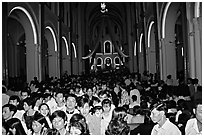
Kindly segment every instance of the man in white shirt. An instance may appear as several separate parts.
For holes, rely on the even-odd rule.
[[[64,93],[61,91],[60,91],[55,94],[55,98],[57,105],[52,107],[51,109],[51,113],[52,113],[57,110],[61,110],[65,112],[66,112],[65,100]]]
[[[74,94],[69,94],[69,95],[65,97],[66,103],[66,111],[65,112],[67,116],[67,121],[69,125],[70,121],[70,120],[73,114],[79,113],[79,112],[76,108],[77,104],[76,100],[77,96]]]
[[[188,135],[201,135],[202,133],[202,104],[201,102],[196,104],[195,113],[196,117],[188,120],[185,128],[185,134]]]
[[[181,135],[181,133],[177,126],[175,125],[166,118],[167,109],[166,104],[162,103],[158,103],[154,105],[153,106],[153,110],[152,108],[151,114],[150,116],[153,122],[156,123],[157,123],[153,128],[151,134],[152,135]]]

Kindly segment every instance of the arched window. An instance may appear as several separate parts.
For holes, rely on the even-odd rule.
[[[104,54],[112,54],[112,43],[108,40],[107,39],[104,43]]]
[[[120,59],[117,55],[114,59],[114,65],[116,69],[120,66]]]
[[[103,61],[101,57],[98,57],[96,62],[97,66],[96,64],[97,68],[97,70],[101,70],[102,68]]]

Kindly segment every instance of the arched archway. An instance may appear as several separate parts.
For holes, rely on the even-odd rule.
[[[147,41],[148,47],[147,45],[148,49],[147,51],[148,55],[148,67],[149,73],[153,73],[152,74],[156,73],[156,58],[155,43],[155,29],[154,25],[155,25],[154,21],[150,21],[148,28],[148,34],[147,32],[148,38],[147,36],[148,43]]]
[[[8,52],[7,57],[9,66],[8,67],[8,76],[11,77],[24,77],[19,79],[23,79],[23,82],[28,82],[28,83],[35,77],[39,77],[37,78],[41,79],[40,70],[40,64],[38,48],[38,44],[37,34],[36,23],[34,19],[34,15],[30,14],[29,10],[25,7],[21,6],[12,7],[9,11],[7,23],[8,27],[8,34],[7,38],[8,44]]]
[[[161,55],[161,60],[162,68],[160,69],[162,73],[161,76],[163,80],[166,80],[167,75],[172,75],[172,79],[174,79],[176,83],[177,75],[176,76],[177,71],[176,66],[176,62],[175,37],[175,26],[177,18],[177,13],[179,9],[180,5],[180,3],[174,3],[168,2],[170,3],[167,3],[164,9],[162,19],[161,18],[162,23],[161,38],[162,36]]]
[[[57,44],[56,33],[55,33],[53,28],[49,26],[46,26],[45,29],[45,38],[47,41],[48,47],[47,45],[48,57],[47,55],[48,61],[48,71],[49,77],[57,77],[58,75],[58,69],[57,71],[58,64],[58,60],[57,49],[58,51]]]
[[[65,72],[66,70],[69,74],[70,72],[69,57],[69,47],[68,42],[65,36],[63,36],[62,39],[62,53],[61,51],[62,55],[62,74],[66,73]]]

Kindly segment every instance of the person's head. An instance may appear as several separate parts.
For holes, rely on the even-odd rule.
[[[34,108],[35,104],[35,102],[34,98],[29,97],[23,100],[23,107],[25,111],[27,111]]]
[[[102,118],[102,114],[103,110],[102,106],[95,106],[93,109],[93,115],[94,115],[100,118],[101,116]]]
[[[177,105],[176,101],[172,100],[171,100],[167,102],[167,108],[169,109],[178,107],[177,106]]]
[[[12,132],[13,135],[26,135],[25,131],[22,125],[20,120],[17,118],[12,118],[8,120],[7,123],[9,127],[11,132]]]
[[[141,114],[141,107],[137,105],[133,107],[133,109],[134,115]]]
[[[53,128],[57,129],[58,131],[64,128],[65,128],[65,127],[67,123],[66,124],[67,118],[66,113],[64,111],[58,110],[54,112],[53,112],[51,116],[51,120],[52,122]]]
[[[50,110],[49,106],[45,103],[42,103],[39,107],[38,109],[41,114],[45,117],[50,115]]]
[[[14,95],[12,96],[10,96],[9,100],[9,104],[11,104],[17,107],[18,106],[20,102],[20,98],[18,96]]]
[[[167,79],[171,79],[171,77],[173,76],[169,75],[168,74]]]
[[[193,79],[193,84],[198,84],[199,80],[196,78]]]
[[[151,115],[150,116],[152,120],[154,123],[158,123],[164,119],[165,117],[166,119],[167,107],[165,103],[157,103],[155,104],[154,104],[152,109],[151,110]]]
[[[111,109],[111,101],[108,99],[104,99],[102,102],[103,112],[109,112]]]
[[[35,102],[35,106],[38,107],[39,107],[39,105],[43,103],[43,95],[39,93],[35,93],[37,94],[31,97],[33,98]]]
[[[81,132],[81,134],[86,135],[90,134],[89,133],[88,125],[87,125],[85,117],[81,114],[77,114],[77,113],[73,115],[72,116],[70,120],[70,127],[69,128],[71,131],[71,126],[74,125],[76,126],[72,126],[74,127],[76,127],[72,129],[74,133],[75,132],[80,133],[78,131],[74,130],[74,129],[78,128]],[[79,126],[81,126],[85,129],[84,130],[80,130]],[[77,127],[75,124],[77,123],[77,122],[81,124],[79,125],[78,123]]]
[[[184,99],[179,99],[177,102],[177,110],[184,110],[188,109],[186,102]]]
[[[198,101],[200,102],[196,102],[195,109],[195,116],[198,121],[202,123],[202,101]]]
[[[103,90],[101,91],[100,91],[98,95],[101,102],[105,99],[111,99],[111,95],[109,91],[107,90]]]
[[[32,127],[33,132],[37,134],[37,133],[41,134],[43,132],[43,128],[45,127],[48,128],[49,127],[47,122],[44,116],[38,113],[35,113],[34,118],[33,116]]]
[[[102,90],[106,90],[107,89],[107,85],[106,82],[102,82]]]
[[[28,96],[29,98],[29,91],[27,90],[22,90],[20,96],[21,94],[21,100],[23,100],[27,98]]]
[[[90,108],[89,103],[89,99],[85,97],[81,96],[83,97],[80,97],[77,103],[78,105],[78,109],[83,116],[87,116],[89,114]]]
[[[147,109],[148,107],[147,101],[141,101],[140,104],[141,109]]]
[[[68,94],[65,99],[66,99],[66,107],[71,110],[74,110],[77,105],[76,98],[78,97],[74,94]]]
[[[47,130],[45,134],[46,135],[60,135],[60,132],[56,129],[47,129]]]
[[[92,98],[93,104],[91,105],[96,106],[100,101],[101,100],[97,97],[93,96]]]
[[[44,103],[48,102],[51,98],[51,94],[49,93],[44,93]],[[47,92],[47,89],[44,91]]]
[[[69,130],[70,135],[84,135],[85,131],[85,128],[82,123],[78,122],[72,122],[74,123],[70,123]]]
[[[126,121],[127,115],[127,110],[125,108],[121,107],[117,107],[113,110],[112,115],[112,120],[115,120]]]
[[[59,104],[63,103],[65,99],[64,97],[64,93],[60,91],[56,93],[55,96],[56,103]]]
[[[91,87],[90,86],[87,90],[87,95],[90,97],[94,96],[93,95],[93,91]]]
[[[187,78],[187,84],[192,84],[193,83],[193,79],[191,78]]]
[[[12,118],[13,116],[17,111],[17,107],[11,104],[7,104],[3,106],[2,109],[2,118],[6,121]]]
[[[111,120],[105,132],[106,135],[128,135],[130,131],[130,128],[127,123],[128,122],[116,120]]]
[[[133,102],[137,101],[137,96],[135,95],[132,96],[132,100]]]

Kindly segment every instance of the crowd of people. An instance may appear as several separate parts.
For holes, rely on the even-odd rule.
[[[17,91],[10,85],[7,87],[3,82],[2,93],[2,134],[5,135],[191,135],[202,134],[202,88],[197,79],[188,78],[185,85],[184,79],[180,79],[178,85],[174,85],[169,75],[166,81],[157,80],[155,75],[146,72],[142,75],[138,73],[130,73],[124,69],[111,72],[102,72],[95,74],[71,76],[65,75],[61,78],[50,78],[40,82],[36,77],[19,91]]]

